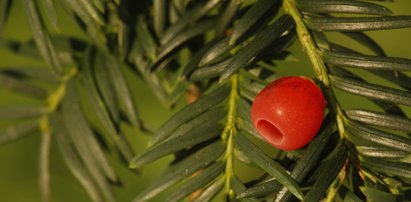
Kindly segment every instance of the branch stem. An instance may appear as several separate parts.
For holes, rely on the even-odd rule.
[[[236,132],[236,127],[235,122],[237,114],[238,87],[238,76],[239,75],[235,74],[231,76],[231,89],[229,97],[229,106],[226,125],[223,131],[222,135],[222,139],[227,145],[225,155],[226,166],[225,169],[225,193],[231,197],[231,191],[230,180],[233,174],[233,155],[234,150],[233,143],[233,137]]]
[[[338,176],[333,182],[329,188],[327,192],[326,198],[323,200],[326,202],[333,202],[335,197],[336,196],[338,191],[340,187],[344,181],[346,177],[347,174],[345,168],[347,166],[348,160],[343,168],[338,175]]]
[[[316,47],[314,40],[302,19],[302,17],[298,10],[296,9],[294,0],[284,0],[283,5],[285,10],[293,19],[296,24],[296,30],[298,37],[300,41],[307,53],[311,62],[314,67],[314,70],[317,78],[325,85],[329,88],[329,79],[326,68],[320,54]]]
[[[50,201],[50,171],[49,169],[50,165],[49,161],[50,157],[51,141],[51,127],[49,121],[49,115],[55,111],[60,104],[64,97],[67,83],[69,80],[77,74],[77,68],[72,68],[68,73],[64,75],[61,83],[56,90],[51,93],[47,99],[47,112],[41,116],[40,123],[39,127],[41,132],[41,144],[39,158],[39,182],[42,200],[46,202]]]

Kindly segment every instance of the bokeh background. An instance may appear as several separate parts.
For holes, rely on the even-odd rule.
[[[40,197],[38,185],[38,165],[40,138],[39,134],[33,134],[19,141],[0,146],[0,202],[35,202],[40,201]],[[90,201],[82,187],[71,174],[60,156],[58,148],[53,144],[51,151],[51,184],[52,202]],[[111,159],[122,180],[123,184],[113,188],[119,201],[129,201],[160,174],[172,157],[168,157],[145,167],[140,175],[133,174],[124,165],[117,163],[115,159]],[[156,128],[172,114],[178,107],[172,112],[161,105],[145,85],[143,81],[130,74],[128,78],[131,84],[142,117],[151,126]],[[401,29],[367,33],[380,44],[389,56],[411,58],[411,29]],[[9,19],[0,35],[0,38],[5,38],[26,41],[31,38],[30,30],[23,9],[22,1],[14,0]],[[302,75],[313,76],[311,66],[300,45],[296,42],[289,50],[294,54],[285,61],[276,61],[279,75]],[[57,3],[59,26],[59,32],[53,32],[88,40],[86,36],[72,20],[61,6]],[[44,63],[15,55],[8,51],[0,48],[0,68],[16,66],[44,66]],[[40,104],[38,101],[14,94],[0,87],[0,106],[6,106],[11,104]],[[130,141],[135,149],[136,153],[140,153],[144,150],[149,136],[124,125],[123,129],[127,134]],[[363,107],[374,108],[375,106],[364,99],[339,93],[339,98],[345,108],[352,107]],[[398,15],[411,15],[411,0],[398,0],[394,2],[382,3]],[[351,48],[366,51],[366,49],[341,35],[330,33],[329,37],[335,42],[346,45],[350,44]],[[256,170],[240,166],[238,168],[243,180],[251,179],[260,173]],[[365,75],[367,79],[372,79],[378,82],[386,82],[358,70],[358,74]],[[0,120],[0,129],[13,123],[8,120]],[[268,151],[270,150],[267,145],[261,145]],[[410,116],[410,109],[404,108]],[[162,201],[161,195],[155,201]]]

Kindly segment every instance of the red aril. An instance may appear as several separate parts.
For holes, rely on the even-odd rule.
[[[302,147],[311,141],[321,126],[323,120],[326,103],[325,99],[320,88],[313,83],[310,79],[303,77],[295,77],[291,76],[281,78],[269,84],[256,96],[251,109],[251,116],[253,124],[256,129],[262,137],[275,147],[285,150],[294,150]]]

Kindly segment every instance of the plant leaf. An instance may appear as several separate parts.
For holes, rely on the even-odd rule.
[[[83,83],[84,83],[83,87],[87,93],[89,102],[93,112],[96,116],[102,127],[102,133],[106,134],[108,140],[105,142],[110,145],[114,142],[114,143],[118,148],[123,157],[128,161],[133,157],[133,153],[130,146],[127,141],[123,137],[119,135],[118,126],[116,127],[113,123],[106,108],[105,104],[99,94],[93,80],[93,75],[96,73],[92,73],[91,60],[92,55],[89,52],[86,56],[84,63],[84,69],[83,67],[84,72]]]
[[[100,30],[100,26],[104,24],[104,22],[99,14],[92,14],[95,13],[92,3],[87,1],[88,0],[61,0],[64,6],[68,8],[76,14],[84,23],[87,27],[87,32],[91,35],[92,39],[96,42],[99,47],[103,49],[104,45],[106,42],[106,37],[102,31]],[[91,13],[88,12],[90,11]],[[93,15],[95,16],[90,16]]]
[[[0,81],[1,87],[6,88],[12,91],[19,93],[38,99],[43,99],[47,98],[47,92],[43,89],[29,84],[21,80],[4,74],[0,74]]]
[[[53,114],[50,119],[51,124],[53,128],[53,134],[55,135],[57,144],[63,158],[69,169],[84,188],[93,201],[102,201],[104,197],[102,195],[94,180],[91,177],[91,175],[83,163],[81,158],[78,154],[70,141],[67,136],[68,136],[66,130],[62,124],[61,120],[59,116],[55,114]]]
[[[401,116],[405,116],[404,112],[403,111],[399,106],[392,103],[375,99],[369,99],[383,109],[388,113],[389,113]],[[359,82],[364,82],[365,80],[360,77],[359,77],[347,70],[343,68],[341,68],[337,66],[333,66],[333,67],[330,71],[332,74],[337,75],[341,77],[346,77]],[[332,77],[331,75],[330,78]]]
[[[114,19],[110,19],[110,23],[115,24],[116,28],[117,40],[117,48],[118,52],[117,54],[119,58],[124,59],[125,59],[127,55],[129,55],[130,46],[132,45],[132,33],[134,33],[132,30],[131,25],[134,24],[134,15],[132,18],[130,15],[130,11],[127,10],[130,8],[131,1],[123,1],[119,3],[117,10],[121,12],[114,14]],[[102,4],[101,0],[93,0],[93,2],[99,2],[94,4],[103,14],[105,13],[103,5],[102,6],[101,10],[98,6],[97,7],[98,3]],[[111,9],[109,9],[109,12],[111,12]]]
[[[376,75],[401,87],[410,91],[411,89],[411,78],[407,75],[404,73],[396,71],[385,71],[373,70],[369,72],[371,72]]]
[[[113,84],[115,95],[116,93],[116,99],[119,104],[120,109],[126,114],[128,120],[134,127],[140,128],[140,118],[138,117],[139,113],[136,106],[132,95],[130,91],[129,85],[128,85],[124,75],[124,72],[121,65],[115,58],[111,56],[107,56],[105,62],[106,60],[106,64],[103,70],[109,72],[111,80]],[[104,57],[103,55],[99,55],[98,58]],[[94,71],[103,71],[97,69]]]
[[[102,0],[92,0],[93,2],[93,4],[97,10],[103,13],[104,13],[104,9],[105,10],[103,3],[104,4]],[[118,3],[117,1],[116,3]]]
[[[115,182],[117,181],[117,177],[100,147],[91,129],[85,119],[83,113],[80,108],[80,104],[76,92],[74,80],[68,82],[66,95],[62,103],[62,114],[63,122],[73,142],[75,147],[83,161],[87,169],[91,174],[101,191],[105,199],[109,201],[114,201],[114,197],[105,178],[106,177]]]
[[[261,168],[272,176],[276,178],[279,182],[289,189],[290,192],[294,194],[297,198],[302,199],[303,197],[302,191],[301,191],[297,182],[288,175],[286,171],[281,165],[274,161],[260,150],[260,149],[240,133],[238,133],[234,138],[235,146],[244,154],[256,164]]]
[[[32,134],[37,130],[39,126],[39,122],[37,121],[27,121],[29,122],[25,122],[7,127],[1,130],[0,131],[0,145],[3,145],[17,140]]]
[[[370,72],[384,79],[404,88],[404,89],[411,90],[411,78],[405,74],[401,72],[395,71],[390,71],[378,70],[368,69]],[[348,48],[344,47],[334,44],[330,44],[332,49],[337,51],[349,53],[354,54],[361,54],[357,52]]]
[[[209,183],[213,180],[224,171],[225,165],[222,161],[218,161],[203,170],[198,174],[194,176],[183,184],[183,185],[167,198],[166,201],[173,202],[177,202],[189,195],[191,193],[203,187]]]
[[[214,27],[216,22],[216,21],[215,17],[211,19],[207,19],[195,24],[195,25],[191,26],[179,34],[172,40],[165,44],[160,47],[160,51],[157,56],[156,60],[154,61],[152,66],[154,67],[158,66],[158,64],[166,59],[166,56],[177,49],[177,48],[182,46],[184,43]]]
[[[47,31],[44,26],[39,15],[39,12],[35,2],[30,0],[24,0],[24,7],[29,23],[33,36],[35,42],[41,55],[47,63],[55,73],[61,74],[63,70],[57,51],[53,45]]]
[[[154,7],[153,11],[154,11],[153,17],[154,25],[154,29],[157,36],[161,36],[164,30],[166,23],[166,10],[168,2],[169,1],[163,0],[154,0],[153,3],[153,7]]]
[[[236,196],[244,192],[247,188],[242,183],[236,176],[232,176],[230,180],[230,184],[232,189]],[[256,202],[260,201],[255,198],[244,198],[246,199],[241,199],[241,201],[248,202]]]
[[[52,26],[54,30],[59,30],[58,27],[58,19],[54,4],[52,0],[43,0],[42,2],[45,10],[45,14],[46,14],[48,20]]]
[[[182,136],[178,136],[172,139],[168,140],[153,147],[149,149],[141,155],[135,157],[130,163],[129,168],[139,168],[144,165],[154,161],[162,157],[185,148],[189,147],[213,138],[218,136],[223,128],[216,123],[210,123],[212,124],[202,125],[197,128]]]
[[[309,144],[301,159],[298,160],[294,168],[290,174],[297,182],[301,183],[305,178],[311,169],[316,166],[324,149],[336,128],[336,124],[332,117],[333,116],[328,115],[325,119],[321,129],[320,129],[319,133]],[[286,188],[281,186],[275,179],[269,181],[258,184],[252,187],[239,195],[238,194],[238,198],[258,197],[267,195],[271,193],[277,192],[278,193],[275,201],[288,201],[291,195]]]
[[[249,89],[245,87],[243,88],[241,88],[240,91],[240,95],[245,99],[251,102],[253,102],[255,98],[255,97],[257,94],[253,92]]]
[[[177,22],[176,22],[166,30],[161,38],[161,44],[165,44],[169,43],[173,40],[175,40],[175,37],[180,36],[183,29],[184,29],[190,24],[202,18],[213,8],[218,5],[221,1],[219,0],[210,0],[203,4],[199,4],[185,13],[179,18]]]
[[[236,72],[251,60],[259,53],[265,48],[282,35],[288,32],[293,26],[292,20],[288,15],[283,15],[272,25],[268,27],[260,32],[256,34],[255,39],[246,46],[240,50],[237,54],[233,56],[232,60],[226,67],[222,73],[220,77],[220,82],[226,79]]]
[[[74,61],[73,60],[73,55],[81,54],[86,43],[85,41],[78,39],[70,37],[60,36],[51,36],[50,40],[51,40],[53,45],[58,51],[58,58],[61,62],[63,66],[68,65],[72,65]],[[41,55],[35,43],[34,39],[30,40],[26,42],[22,42],[15,40],[2,38],[0,41],[0,47],[4,48],[18,55],[28,57],[31,59],[42,61],[44,60]],[[58,76],[49,69],[49,74],[56,78],[54,79],[59,79]],[[37,67],[37,70],[44,67]],[[36,68],[35,66],[33,67],[30,66],[30,68]]]
[[[223,35],[225,31],[232,21],[234,17],[237,12],[238,8],[238,4],[237,0],[230,0],[227,4],[223,12],[222,10],[220,14],[219,20],[216,26],[216,36]]]
[[[307,17],[305,20],[306,25],[311,29],[322,32],[327,31],[349,32],[356,31],[366,31],[377,30],[392,29],[407,28],[411,26],[411,16],[387,16],[383,17],[329,17]]]
[[[77,96],[74,81],[68,83],[66,98],[63,101],[62,105],[63,119],[65,124],[68,129],[68,133],[72,136],[72,140],[74,141],[76,146],[78,145],[77,149],[84,152],[80,152],[82,156],[87,152],[90,153],[90,157],[94,159],[100,168],[104,172],[107,177],[113,181],[117,181],[116,176],[108,161],[105,157],[103,152],[92,131],[84,116],[83,112],[81,111],[79,99]]]
[[[411,106],[411,94],[407,91],[398,90],[384,86],[366,83],[367,82],[356,81],[352,79],[336,77],[337,76],[330,76],[331,81],[333,86],[339,89],[349,93],[370,98],[385,101],[390,103],[403,104],[401,105]]]
[[[255,128],[251,122],[245,119],[238,118],[238,125],[241,132],[246,132],[244,133],[248,134],[257,139],[261,140],[265,141],[264,140],[261,135],[257,132]]]
[[[195,198],[193,202],[205,202],[212,201],[213,198],[223,189],[224,185],[224,178],[221,178],[215,181],[209,186],[206,189],[202,191],[201,195],[196,198]]]
[[[329,187],[340,172],[343,167],[347,157],[347,149],[345,141],[340,141],[335,150],[330,154],[331,158],[325,162],[323,166],[318,171],[319,175],[314,184],[310,190],[305,196],[304,201],[319,201]]]
[[[117,125],[121,124],[120,123],[120,111],[118,102],[116,98],[114,86],[110,80],[110,73],[102,66],[105,65],[104,61],[97,57],[95,57],[94,64],[94,78],[99,92],[105,104],[105,105],[110,113],[111,120]]]
[[[403,151],[394,150],[390,148],[386,148],[379,146],[357,146],[356,148],[359,153],[360,154],[366,157],[380,158],[385,159],[398,159],[403,158],[407,156],[407,153]]]
[[[409,127],[411,124],[411,120],[408,119],[400,116],[376,112],[365,110],[347,110],[346,113],[347,117],[352,120],[357,121],[375,126],[396,130],[407,132],[411,132],[411,128]]]
[[[38,60],[40,60],[43,58],[42,57],[39,52],[35,45],[35,44],[29,42],[27,43],[22,43],[15,40],[0,38],[0,47],[1,47],[15,54],[27,57]]]
[[[0,119],[14,119],[27,118],[38,117],[42,115],[47,112],[47,111],[46,107],[40,106],[26,106],[22,105],[24,106],[14,106],[0,107]]]
[[[380,172],[385,173],[392,176],[397,176],[402,177],[407,179],[411,179],[411,170],[409,169],[411,165],[411,163],[394,162],[385,160],[380,158],[369,158],[363,157],[361,160],[361,165],[373,170]]]
[[[205,147],[176,164],[169,167],[164,171],[162,176],[159,177],[156,181],[137,196],[133,201],[144,201],[148,200],[152,198],[163,191],[177,183],[190,176],[199,170],[209,165],[218,159],[224,152],[226,148],[218,141]]]
[[[146,23],[146,21],[143,16],[139,16],[138,21],[136,28],[137,33],[138,37],[138,42],[140,42],[141,46],[143,49],[146,55],[152,60],[154,60],[156,56],[156,51],[157,45]]]
[[[297,0],[296,6],[300,12],[321,13],[354,13],[358,14],[379,15],[389,15],[394,14],[390,10],[383,6],[377,4],[365,2],[348,0],[335,0],[331,1],[329,0],[315,1],[311,1]]]
[[[363,200],[358,196],[350,190],[344,186],[340,186],[340,187],[336,196],[336,199],[335,201],[339,201],[338,200],[337,198],[340,197],[341,199],[341,201],[348,202],[362,202]]]
[[[11,67],[3,68],[0,70],[0,74],[17,75],[15,76],[27,78],[28,77],[29,79],[33,79],[45,82],[55,84],[59,82],[59,78],[57,77],[47,69],[42,67],[28,66],[15,66]]]
[[[166,103],[167,101],[167,94],[164,88],[161,83],[160,79],[156,73],[158,72],[153,72],[148,68],[149,64],[143,59],[143,51],[140,43],[135,42],[133,45],[132,49],[129,56],[130,58],[134,63],[136,68],[141,74],[145,80],[149,85],[149,86],[157,97],[159,98],[162,103]]]
[[[408,138],[403,137],[398,135],[391,134],[374,128],[368,127],[364,125],[352,122],[350,122],[346,127],[349,134],[356,137],[360,138],[370,143],[374,143],[398,150],[407,152],[411,152],[411,140]]]
[[[279,1],[271,0],[260,0],[253,4],[252,6],[240,19],[238,23],[234,28],[232,36],[231,36],[229,44],[235,44],[237,41],[239,39],[261,19],[264,15],[266,13]]]
[[[2,0],[0,3],[0,34],[3,33],[4,26],[6,22],[9,15],[12,2],[11,0]]]
[[[411,71],[411,59],[400,58],[388,57],[372,56],[357,54],[340,53],[335,52],[323,51],[322,55],[324,62],[335,65],[351,67],[363,69],[383,70],[392,71]]]
[[[298,160],[295,166],[290,175],[299,183],[302,183],[309,173],[317,164],[320,159],[321,155],[332,135],[336,129],[335,121],[331,114],[328,114],[323,123],[322,127],[319,132],[317,136],[311,141],[303,155],[300,160]],[[291,196],[287,189],[284,188],[279,192],[275,201],[288,201]]]
[[[341,33],[352,39],[368,48],[369,50],[373,51],[376,55],[381,56],[386,56],[385,52],[384,51],[378,43],[376,42],[370,37],[364,33],[360,32],[343,32]]]
[[[364,193],[365,196],[366,194],[367,200],[371,201],[388,202],[401,201],[401,197],[397,195],[396,195],[386,192],[371,188],[365,187],[361,186],[363,187],[360,187],[361,192]]]
[[[208,94],[199,98],[197,101],[185,107],[175,114],[162,125],[151,138],[150,143],[152,145],[157,144],[166,138],[176,129],[182,124],[205,112],[205,111],[223,101],[227,96],[229,91],[228,87],[224,85],[220,87]]]
[[[181,72],[178,78],[182,79],[195,69],[199,64],[200,60],[201,60],[206,52],[210,50],[209,49],[213,47],[213,45],[218,41],[211,41],[205,45],[193,55],[191,59],[181,70]]]
[[[240,98],[238,102],[237,112],[238,114],[237,123],[240,130],[245,132],[260,140],[264,140],[261,136],[256,130],[253,125],[251,120],[251,116],[250,112],[251,110],[251,106],[244,98]]]
[[[181,126],[174,131],[172,133],[168,139],[172,139],[179,136],[182,136],[199,127],[201,127],[201,125],[206,125],[216,123],[222,119],[223,119],[226,114],[226,111],[222,108],[224,107],[215,107],[194,118],[190,121],[181,125]]]
[[[93,3],[87,0],[74,0],[75,4],[73,4],[73,10],[74,8],[76,12],[85,12],[84,15],[88,15],[94,22],[95,23],[99,25],[105,25],[104,20],[96,9]]]
[[[193,81],[198,81],[206,79],[213,78],[218,76],[223,72],[226,67],[232,60],[232,58],[230,58],[216,64],[210,66],[204,67],[194,70],[190,76],[190,80]]]
[[[254,186],[247,189],[243,192],[237,195],[237,198],[240,199],[244,199],[252,197],[256,197],[265,196],[272,193],[277,193],[280,191],[281,187],[277,180],[273,179],[268,181],[260,183]]]
[[[199,63],[199,66],[204,66],[209,64],[213,62],[217,59],[224,55],[226,53],[235,46],[231,45],[229,45],[229,37],[224,37],[215,44],[208,50],[207,51],[201,59]]]

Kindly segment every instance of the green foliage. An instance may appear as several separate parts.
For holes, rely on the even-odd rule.
[[[391,201],[410,200],[411,167],[411,121],[405,109],[411,105],[411,79],[408,73],[411,69],[411,59],[385,55],[384,49],[365,32],[411,27],[411,16],[398,16],[381,4],[369,1],[285,0],[281,1],[263,0],[254,1],[220,0],[191,1],[185,0],[122,1],[88,0],[35,1],[23,0],[24,9],[32,34],[32,41],[22,42],[7,38],[0,38],[0,48],[21,56],[44,62],[48,67],[7,67],[0,70],[0,86],[18,94],[39,100],[40,104],[31,106],[12,104],[0,107],[0,120],[21,120],[0,131],[0,144],[5,144],[37,132],[42,136],[40,155],[40,179],[42,200],[50,200],[49,164],[51,145],[56,144],[66,164],[93,201],[117,201],[112,187],[121,185],[113,160],[137,175],[144,175],[144,166],[169,155],[175,158],[152,185],[135,194],[133,201],[149,201],[170,189],[174,191],[165,201],[180,201],[188,197],[190,201],[293,201],[297,200],[314,201],[363,201]],[[249,113],[254,96],[266,85],[280,76],[276,61],[286,61],[291,54],[289,47],[296,43],[301,44],[312,64],[317,83],[321,86],[328,103],[327,115],[317,136],[305,148],[289,152],[273,149],[270,153],[265,150],[266,145],[253,127]],[[138,78],[144,81],[159,101],[170,110],[179,105],[185,105],[154,131],[140,114],[139,99],[133,93],[137,87],[130,84],[128,77]],[[72,38],[59,31],[62,26],[56,6],[64,6],[65,10],[86,35],[87,39]],[[149,147],[137,154],[123,129],[124,125],[149,134]],[[344,98],[340,92],[368,99],[377,105],[379,109],[343,107]],[[330,32],[339,32],[370,51],[365,53],[340,44],[330,37]],[[8,14],[15,1],[2,0],[0,4],[0,35],[6,22],[11,21]],[[244,181],[239,168],[257,168],[261,174],[250,181]],[[365,72],[388,82],[373,81],[364,76]],[[182,101],[185,96],[196,100],[190,104]],[[197,93],[189,92],[190,87],[196,89]]]

